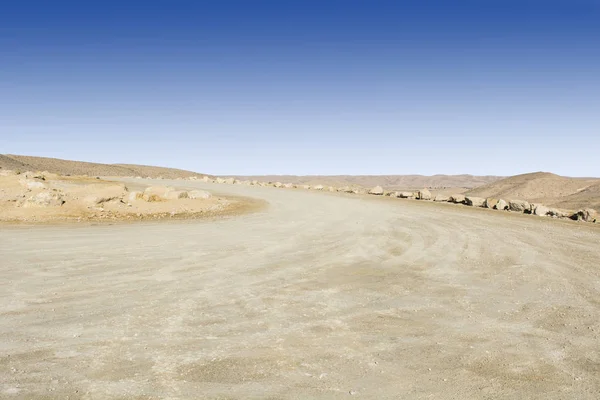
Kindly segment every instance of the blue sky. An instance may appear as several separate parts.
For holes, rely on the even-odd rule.
[[[0,153],[25,154],[110,163],[124,162],[170,166],[217,174],[479,174],[508,175],[541,170],[574,176],[600,176],[600,1],[365,1],[361,0],[279,1],[30,1],[24,0],[0,5]]]

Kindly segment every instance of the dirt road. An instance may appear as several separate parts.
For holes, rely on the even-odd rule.
[[[556,221],[464,207],[385,198],[359,197],[295,190],[185,182],[186,186],[267,200],[271,206],[257,213],[219,220],[103,226],[39,227],[0,227],[0,399],[200,399],[306,399],[310,398],[419,399],[600,399],[600,230],[597,226]]]

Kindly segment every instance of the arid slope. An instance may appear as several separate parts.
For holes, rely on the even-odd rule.
[[[0,169],[5,169],[14,170],[22,172],[29,171],[46,171],[62,175],[114,176],[138,176],[155,178],[160,177],[171,179],[184,178],[195,176],[200,177],[204,175],[195,172],[171,168],[138,165],[122,164],[105,164],[66,160],[52,158],[5,154],[0,156]]]
[[[545,172],[537,172],[528,174],[518,175],[504,179],[471,190],[466,194],[482,197],[489,197],[509,199],[520,199],[542,203],[549,206],[571,209],[591,207],[592,208],[600,207],[600,178],[577,178],[565,177]]]

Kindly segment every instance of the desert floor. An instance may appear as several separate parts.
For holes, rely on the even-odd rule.
[[[367,398],[372,399],[600,399],[600,226],[428,202],[237,185],[220,185],[197,182],[159,181],[163,185],[195,187],[220,193],[266,200],[270,206],[254,213],[211,220],[103,225],[43,226],[2,226],[0,234],[0,397],[11,399],[192,399],[196,398],[243,399]]]

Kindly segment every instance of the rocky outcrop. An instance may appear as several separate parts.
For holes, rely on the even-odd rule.
[[[377,186],[373,188],[367,192],[372,195],[383,195],[384,193],[384,191],[382,187],[381,186]]]
[[[486,199],[482,198],[473,196],[466,196],[465,198],[465,202],[468,206],[477,207],[484,207]]]

